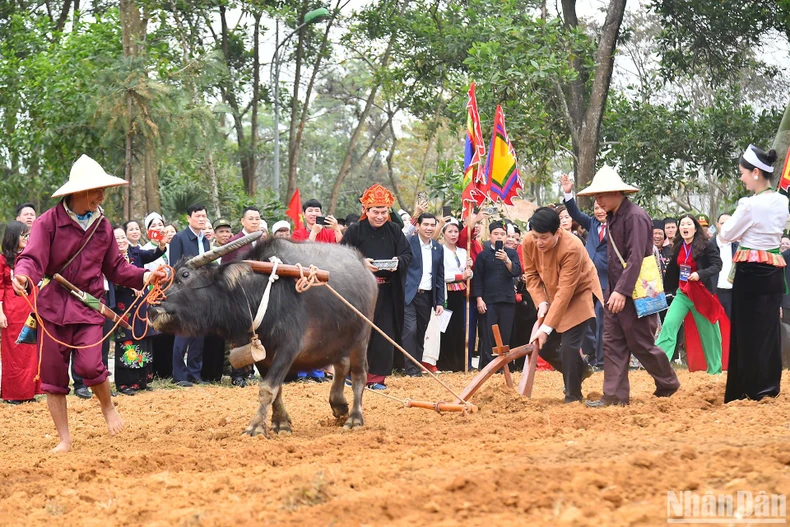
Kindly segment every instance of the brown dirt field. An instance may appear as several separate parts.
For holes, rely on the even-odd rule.
[[[0,525],[78,524],[83,525],[317,525],[473,526],[526,525],[665,525],[667,490],[726,493],[743,490],[790,494],[790,383],[785,375],[782,395],[776,400],[722,404],[726,376],[679,372],[683,388],[671,399],[652,398],[652,383],[646,372],[632,372],[632,406],[595,410],[561,403],[561,376],[555,372],[538,372],[533,401],[520,398],[495,376],[474,399],[481,411],[468,416],[405,408],[391,400],[365,393],[365,428],[349,432],[335,426],[327,401],[329,384],[292,384],[285,387],[285,401],[293,420],[294,436],[269,439],[240,435],[256,407],[257,387],[241,389],[218,386],[152,392],[114,399],[129,428],[118,438],[109,437],[96,402],[69,397],[74,453],[56,456],[46,453],[57,442],[44,402],[14,407],[0,404]],[[390,394],[417,399],[448,400],[439,386],[428,379],[392,378]],[[600,395],[603,374],[598,373],[584,384],[589,396]],[[472,376],[443,375],[453,387],[461,388]]]

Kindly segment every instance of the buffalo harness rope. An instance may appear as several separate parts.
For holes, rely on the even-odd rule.
[[[342,302],[367,323],[424,372],[443,387],[459,401],[463,404],[464,408],[473,411],[477,408],[474,405],[465,400],[450,387],[426,368],[401,346],[382,330],[378,327],[366,316],[335,290],[332,286],[327,283],[319,281],[316,275],[318,268],[311,264],[307,270],[307,275],[305,275],[305,269],[301,264],[296,263],[300,273],[300,277],[296,282],[296,289],[298,293],[303,293],[314,286],[324,286]],[[409,399],[400,401],[409,406]],[[436,410],[439,411],[439,403],[437,403]],[[389,396],[394,399],[399,400],[399,399]],[[276,271],[276,267],[272,272]]]

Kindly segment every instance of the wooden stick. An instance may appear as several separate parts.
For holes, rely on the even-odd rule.
[[[274,267],[274,262],[268,262],[248,260],[242,260],[242,262],[247,264],[256,272],[260,273],[271,274]],[[280,276],[296,278],[301,278],[300,270],[296,265],[284,264],[279,264],[277,268],[277,274]],[[317,270],[315,276],[321,282],[328,282],[330,277],[330,271]],[[308,270],[308,266],[302,266],[306,276]]]
[[[438,412],[465,412],[474,413],[478,411],[478,407],[472,404],[468,405],[447,403],[443,402],[434,403],[432,402],[406,400],[406,406],[410,407],[435,410]]]
[[[72,294],[75,298],[79,299],[82,303],[98,312],[113,323],[118,324],[130,331],[133,329],[130,324],[104,304],[91,295],[79,289],[61,275],[55,272],[53,279],[60,284]]]
[[[471,278],[467,278],[466,283],[466,292],[465,299],[466,303],[465,322],[464,362],[464,373],[468,373],[469,355],[469,344],[471,297]],[[471,259],[471,250],[472,234],[471,221],[473,212],[473,208],[470,203],[469,207],[469,211],[465,228],[467,229],[467,242],[466,247],[467,255],[467,259]]]
[[[507,356],[510,350],[510,346],[503,345],[502,339],[498,324],[494,324],[492,327],[492,331],[494,336],[496,345],[493,349],[495,356]],[[505,362],[503,367],[506,384],[509,388],[513,388],[513,382],[511,373],[509,369],[508,362]]]

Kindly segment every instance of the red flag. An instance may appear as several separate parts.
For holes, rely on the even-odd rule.
[[[782,176],[779,182],[779,189],[787,193],[790,186],[790,149],[788,149],[787,155],[785,159],[785,164],[783,169]]]
[[[488,186],[481,168],[482,157],[485,153],[485,147],[483,142],[475,91],[476,86],[473,81],[468,92],[467,117],[467,125],[465,145],[464,171],[463,184],[464,189],[462,194],[463,208],[462,217],[467,218],[474,203],[481,206],[488,192]]]
[[[290,201],[286,214],[294,223],[294,231],[303,228],[304,224],[303,219],[303,213],[299,189],[297,187]]]

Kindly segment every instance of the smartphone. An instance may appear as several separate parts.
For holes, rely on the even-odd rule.
[[[495,242],[495,251],[498,251],[503,250],[503,241],[501,240],[499,240]]]
[[[154,229],[149,229],[147,233],[147,236],[149,240],[154,241],[160,241],[163,239],[164,233]]]
[[[442,211],[442,217],[446,217],[451,216],[451,206],[443,206]]]
[[[329,222],[326,217],[322,216],[318,216],[316,219],[316,223],[320,225],[326,226],[329,225]]]
[[[486,207],[482,210],[486,213],[491,216],[497,214],[498,210],[495,206],[489,206],[491,207]]]

